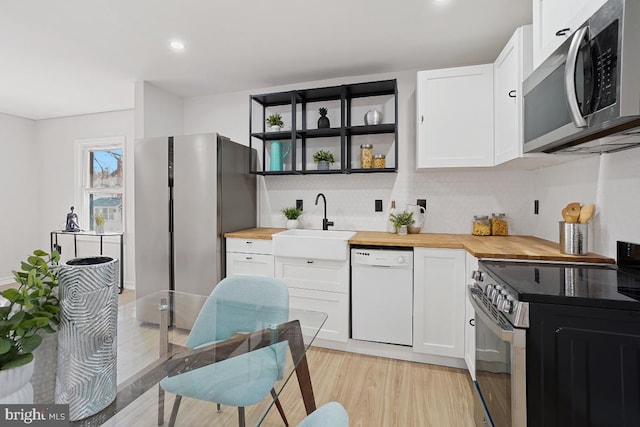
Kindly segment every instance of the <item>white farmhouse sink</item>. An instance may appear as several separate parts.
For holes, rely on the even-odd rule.
[[[348,240],[357,233],[353,231],[323,230],[302,229],[292,229],[277,233],[272,236],[273,244],[273,252],[275,256],[330,260],[344,260],[348,259]]]

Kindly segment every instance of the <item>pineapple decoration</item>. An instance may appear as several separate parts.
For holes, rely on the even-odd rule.
[[[319,112],[321,116],[318,120],[318,127],[319,129],[324,128],[330,128],[330,122],[328,117],[326,117],[327,113],[327,109],[323,107],[319,109]]]

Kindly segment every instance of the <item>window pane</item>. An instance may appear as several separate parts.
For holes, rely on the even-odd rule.
[[[109,150],[98,150],[90,151],[90,188],[122,187],[123,171],[123,149],[111,149]]]
[[[122,232],[123,214],[122,205],[123,193],[117,193],[105,194],[95,193],[89,195],[89,203],[91,215],[90,230],[95,230],[95,219],[96,215],[101,215],[105,218],[105,222],[104,226],[105,232]]]

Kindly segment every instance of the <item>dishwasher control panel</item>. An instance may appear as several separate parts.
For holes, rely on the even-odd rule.
[[[374,249],[365,249],[353,248],[351,251],[351,266],[362,265],[383,267],[406,268],[413,268],[413,250],[396,250]]]

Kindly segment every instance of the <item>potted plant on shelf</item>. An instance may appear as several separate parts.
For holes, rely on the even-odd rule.
[[[299,218],[302,214],[302,210],[296,207],[287,207],[283,208],[282,212],[287,219],[286,229],[292,229],[299,228]]]
[[[37,250],[21,263],[21,271],[13,271],[15,280],[19,284],[18,288],[10,288],[1,292],[0,307],[0,403],[33,403],[33,388],[29,382],[34,370],[34,350],[40,346],[43,341],[42,332],[57,332],[60,311],[58,293],[57,264],[60,258],[58,252],[53,251],[51,255],[41,250]],[[42,364],[55,375],[55,366],[51,367],[51,360],[43,360]],[[57,341],[52,344],[57,352]],[[53,362],[57,361],[57,356]]]
[[[408,227],[414,224],[415,220],[413,217],[413,212],[403,211],[399,212],[390,214],[390,220],[394,226],[398,234],[407,234]]]
[[[104,227],[106,219],[104,215],[100,214],[98,214],[94,216],[95,226],[95,232],[98,234],[103,234],[104,232]]]
[[[313,154],[313,159],[314,163],[317,163],[317,170],[326,170],[330,169],[330,164],[334,164],[335,160],[333,155],[330,151],[320,150]]]
[[[272,132],[273,131],[280,131],[284,125],[281,114],[279,113],[275,113],[270,115],[269,115],[266,120],[267,125],[268,125]]]

